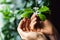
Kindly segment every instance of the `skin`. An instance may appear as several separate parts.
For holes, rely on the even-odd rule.
[[[17,30],[23,40],[47,40],[46,35],[49,39],[50,40],[59,40],[59,38],[60,38],[58,33],[56,29],[49,20],[46,19],[45,21],[41,21],[39,20],[37,15],[35,14],[33,14],[30,19],[28,18],[23,18],[20,22],[18,26]],[[41,23],[42,26],[40,26]],[[38,24],[39,24],[39,25],[38,26]],[[36,25],[37,25],[37,26],[36,27]],[[38,35],[39,35],[39,36],[38,37]]]

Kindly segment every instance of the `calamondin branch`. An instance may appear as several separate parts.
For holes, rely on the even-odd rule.
[[[31,15],[32,13],[33,15],[34,11],[43,22],[46,18],[47,17],[43,14],[41,13],[43,12],[50,12],[50,9],[46,6],[41,6],[40,8],[36,7],[35,6],[34,10],[30,8],[24,9],[24,11],[21,15],[21,18],[28,17],[32,16]],[[49,14],[50,14],[51,13],[49,13]]]

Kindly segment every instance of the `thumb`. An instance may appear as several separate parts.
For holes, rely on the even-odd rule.
[[[44,26],[47,27],[52,27],[52,23],[48,20],[46,19],[43,23]]]
[[[48,35],[49,33],[47,30],[41,29],[41,33],[46,34]]]

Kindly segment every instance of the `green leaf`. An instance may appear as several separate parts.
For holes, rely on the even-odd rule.
[[[42,6],[39,10],[39,12],[44,12],[49,11],[49,8],[46,6]]]
[[[46,16],[42,14],[38,14],[39,17],[43,22],[46,18]]]
[[[21,18],[28,17],[33,13],[30,12],[23,12],[25,13],[21,14]]]
[[[30,16],[33,12],[34,11],[30,8],[26,8],[25,10],[24,8],[24,13],[21,14],[21,18],[27,17],[31,17]]]
[[[32,12],[34,11],[30,8],[26,8],[25,10],[24,8],[24,12]]]

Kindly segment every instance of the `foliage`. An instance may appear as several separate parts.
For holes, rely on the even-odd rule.
[[[35,10],[39,12],[40,13],[37,13],[40,19],[43,21],[47,18],[46,17],[43,13],[42,15],[42,12],[48,12],[46,11],[50,12],[48,7],[46,6],[42,6],[42,7],[39,8],[41,9]],[[25,9],[24,11],[25,11],[22,15],[21,13],[21,18],[28,17],[30,17],[33,12],[34,12],[33,9],[27,9],[29,10]]]
[[[5,37],[4,36],[4,40],[17,40],[15,39],[18,34],[16,29],[17,27],[16,20],[17,20],[12,12],[10,12],[10,10],[8,6],[7,5],[6,10],[5,8],[2,12],[4,16],[4,20],[5,24],[3,28],[2,27],[2,31]]]
[[[11,4],[12,2],[12,0],[0,0],[0,4]]]
[[[39,18],[43,21],[46,20],[46,16],[42,14],[38,14]]]
[[[43,6],[38,10],[41,12],[49,11],[49,8],[47,6]]]
[[[48,0],[41,0],[41,2],[39,3],[40,0],[20,0],[26,3],[25,4],[22,10],[19,9],[18,12],[15,13],[16,10],[15,10],[11,12],[11,8],[10,10],[9,6],[5,7],[6,8],[1,11],[3,14],[4,18],[3,19],[5,24],[4,25],[2,29],[2,33],[3,33],[5,37],[4,36],[4,40],[20,40],[20,37],[17,31],[18,24],[21,19],[22,18],[26,17],[30,17],[33,12],[34,12],[33,7],[38,7],[40,9],[36,10],[39,12],[38,16],[42,19],[40,20],[45,20],[46,18],[47,17],[43,14],[42,13],[42,12],[51,11],[49,9],[49,5],[48,5],[50,1]],[[6,4],[10,4],[5,2],[4,2]],[[21,5],[23,5],[22,3]],[[36,3],[36,1],[37,1],[37,2]],[[15,3],[15,5],[16,5],[16,4]],[[42,8],[42,6],[43,6],[43,7]]]
[[[23,14],[21,14],[21,18],[27,17],[31,17],[30,16],[33,12],[33,10],[31,8],[27,8],[26,10],[25,8]]]

